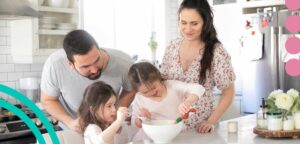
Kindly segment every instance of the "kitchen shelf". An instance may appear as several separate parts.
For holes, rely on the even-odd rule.
[[[52,30],[44,29],[40,29],[39,32],[40,35],[65,35],[72,30]]]
[[[257,13],[257,8],[267,7],[271,7],[275,6],[277,7],[281,7],[280,9],[287,7],[285,5],[285,1],[283,0],[262,0],[258,1],[243,1],[238,3],[241,5],[243,13],[244,14]]]
[[[80,28],[82,19],[80,7],[81,0],[69,0],[72,8],[64,8],[45,6],[44,5],[40,6],[39,3],[40,0],[31,0],[32,4],[32,7],[36,8],[40,15],[40,17],[36,18],[24,19],[16,21],[12,21],[11,24],[10,34],[11,38],[11,52],[12,58],[14,63],[22,63],[26,64],[39,63],[44,63],[46,58],[55,51],[62,49],[63,45],[63,41],[66,34],[73,30],[73,23],[75,25],[74,29]],[[72,28],[67,29],[68,25],[64,26],[64,25],[61,28],[66,28],[66,29],[57,29],[61,27],[60,24],[72,24]],[[56,28],[56,29],[47,29],[47,27]]]
[[[276,6],[285,5],[285,1],[283,0],[261,0],[259,1],[245,1],[240,3],[243,9],[244,8],[254,8],[261,7]]]
[[[48,12],[64,13],[69,13],[76,14],[78,13],[78,9],[72,8],[60,8],[52,7],[44,6],[40,6],[39,9],[39,11]]]

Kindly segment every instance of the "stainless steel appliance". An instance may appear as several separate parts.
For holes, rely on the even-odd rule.
[[[0,117],[0,143],[13,143],[19,138],[24,137],[33,136],[32,130],[28,128],[26,124],[15,115],[12,113],[4,109],[5,110],[1,110]],[[27,116],[31,118],[33,122],[35,122],[36,125],[42,133],[48,132],[46,130],[46,129],[39,120],[33,112],[28,109],[28,108],[18,104],[19,105],[15,105],[24,112]],[[53,126],[56,131],[61,130],[61,129],[58,125],[58,121],[50,116],[48,113],[44,112]],[[33,142],[35,142],[35,139],[33,139]],[[21,142],[25,144],[27,142]]]
[[[300,76],[293,77],[288,75],[285,71],[284,67],[286,61],[292,58],[300,59],[300,54],[292,55],[286,52],[285,47],[285,43],[288,37],[293,36],[285,27],[285,20],[288,15],[292,15],[290,11],[283,9],[279,7],[269,7],[267,8],[258,8],[256,14],[246,14],[243,16],[245,20],[247,20],[249,26],[257,27],[257,31],[252,32],[253,36],[257,32],[262,35],[261,39],[254,40],[259,43],[260,40],[262,45],[254,45],[250,46],[245,44],[245,41],[241,40],[242,44],[241,51],[245,49],[252,49],[249,53],[245,53],[243,57],[246,57],[253,54],[251,52],[255,53],[259,53],[257,59],[247,59],[243,60],[243,73],[242,96],[243,94],[242,103],[242,111],[245,113],[255,113],[258,109],[262,98],[264,98],[268,96],[270,92],[277,89],[281,89],[285,92],[291,88],[293,88],[300,91]],[[254,52],[253,49],[258,49]]]

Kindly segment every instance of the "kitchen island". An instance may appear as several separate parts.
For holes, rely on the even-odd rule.
[[[260,137],[253,133],[253,128],[255,127],[256,123],[256,118],[255,113],[251,115],[245,116],[225,121],[220,122],[220,124],[216,127],[215,131],[211,133],[203,134],[198,133],[194,130],[190,130],[181,132],[173,141],[172,144],[197,144],[201,143],[203,144],[207,143],[212,144],[227,144],[225,143],[232,144],[286,144],[284,143],[291,144],[300,144],[300,138],[296,139],[288,138],[279,138],[281,139],[268,138]],[[227,123],[230,121],[237,121],[238,123],[238,132],[236,133],[228,133],[227,128]],[[148,140],[144,140],[143,142],[132,142],[129,144],[143,144],[152,143]]]

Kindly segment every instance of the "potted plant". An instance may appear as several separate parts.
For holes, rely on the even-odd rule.
[[[156,50],[158,45],[156,41],[156,36],[155,38],[156,33],[154,32],[152,32],[151,35],[150,39],[148,43],[149,48],[150,46],[152,59],[153,64],[157,63],[156,62]]]
[[[286,93],[285,93],[281,90],[276,90],[270,93],[267,100],[267,105],[268,113],[267,111],[268,119],[268,130],[294,130],[294,119],[292,115],[293,113],[292,109],[293,110],[295,106],[295,101],[297,97],[297,94],[299,98],[299,92],[293,89],[291,89]]]

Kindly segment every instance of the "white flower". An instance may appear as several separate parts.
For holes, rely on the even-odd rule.
[[[279,94],[283,93],[283,91],[279,89],[277,90],[272,91],[268,97],[268,99],[275,98],[276,100],[276,96]]]
[[[294,89],[289,89],[291,90],[287,91],[287,95],[292,96],[295,100],[298,96],[299,98],[299,92],[298,91]]]
[[[292,107],[294,100],[292,97],[284,93],[281,93],[276,96],[275,104],[278,108],[288,110],[290,110],[291,106]]]

